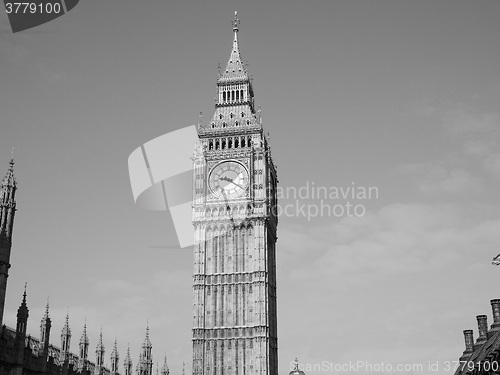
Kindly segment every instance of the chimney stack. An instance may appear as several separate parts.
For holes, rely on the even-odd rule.
[[[487,338],[488,325],[487,324],[487,316],[485,315],[478,315],[477,318],[479,335],[477,339],[476,344],[481,344],[485,342],[486,342]]]
[[[464,355],[468,354],[470,355],[473,351],[473,342],[474,344],[473,337],[473,330],[465,330],[463,331],[465,342],[465,348]]]
[[[493,323],[491,326],[491,330],[496,330],[500,329],[500,299],[494,299],[492,300],[491,300],[493,319]]]

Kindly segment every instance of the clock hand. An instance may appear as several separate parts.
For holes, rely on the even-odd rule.
[[[240,187],[241,189],[245,190],[245,188],[241,185],[237,183],[233,180],[227,177],[221,177],[218,179],[229,182],[235,185],[236,186]]]
[[[233,181],[232,182],[233,184],[239,187],[244,190],[246,189],[241,185]]]

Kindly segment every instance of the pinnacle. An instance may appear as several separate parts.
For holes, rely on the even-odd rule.
[[[223,71],[218,80],[218,82],[224,82],[248,80],[249,78],[248,74],[244,66],[240,55],[238,39],[239,24],[240,22],[237,17],[237,13],[235,11],[235,18],[233,22],[233,27],[234,35],[233,44],[229,60],[224,71]]]
[[[16,186],[16,182],[14,176],[14,161],[15,160],[11,159],[7,173],[3,180],[2,185],[2,187],[8,186],[10,187],[14,187]]]

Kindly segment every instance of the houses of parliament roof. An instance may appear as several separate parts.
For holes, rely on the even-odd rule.
[[[89,355],[89,341],[86,330],[86,324],[84,324],[82,336],[78,344],[78,356],[70,351],[71,334],[69,323],[69,315],[67,315],[61,334],[61,346],[59,347],[50,343],[51,320],[49,316],[49,307],[48,302],[40,324],[40,337],[36,338],[27,334],[29,311],[27,301],[26,285],[18,311],[16,327],[12,328],[2,324],[8,273],[10,266],[10,258],[14,220],[16,209],[15,195],[17,188],[17,183],[14,176],[14,162],[12,158],[5,177],[0,184],[0,352],[0,375],[6,374],[19,375],[45,374],[70,375],[74,374],[91,375],[117,375],[121,373],[125,375],[132,375],[132,362],[129,348],[123,363],[124,371],[120,372],[119,358],[116,341],[110,357],[111,361],[110,368],[105,367],[105,350],[102,339],[102,329],[95,352],[95,362],[91,361]],[[147,327],[144,341],[140,348],[140,354],[136,369],[138,375],[153,375],[152,346],[149,336],[149,327]],[[157,364],[157,375],[170,375],[165,356],[161,372]]]
[[[493,317],[493,323],[488,330],[487,315],[479,315],[476,317],[478,325],[478,337],[474,343],[473,330],[464,330],[465,349],[462,355],[459,359],[460,362],[456,370],[455,375],[481,375],[494,373],[498,373],[500,362],[500,299],[493,299],[491,302]]]

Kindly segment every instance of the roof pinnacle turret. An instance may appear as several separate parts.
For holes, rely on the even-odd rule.
[[[26,301],[27,293],[26,294],[27,283],[25,283],[23,298],[21,303],[18,309],[17,315],[18,321],[18,325],[20,320],[20,319],[26,323],[29,313]]]
[[[18,313],[18,315],[20,311],[22,311],[27,313],[27,304],[26,300],[27,294],[26,290],[27,288],[27,283],[26,281],[24,288],[23,297],[20,307],[19,305]]]
[[[296,356],[294,363],[294,369],[291,371],[290,371],[289,375],[305,375],[305,374],[301,369],[300,371],[298,359]]]
[[[16,186],[16,182],[14,176],[14,165],[13,150],[11,159],[9,163],[9,167],[7,173],[2,182],[2,187],[7,186],[11,187],[15,187]]]
[[[236,81],[248,80],[248,75],[242,62],[240,55],[238,40],[238,34],[240,21],[237,17],[237,12],[235,12],[235,17],[232,22],[234,35],[233,44],[230,57],[225,69],[219,77],[219,82]]]
[[[161,368],[161,375],[169,375],[170,372],[167,363],[167,357],[165,353],[164,362]]]
[[[114,358],[118,359],[119,355],[118,356],[117,342],[117,338],[115,337],[113,350],[112,351],[111,356],[112,360]]]
[[[47,302],[44,315],[42,318],[41,323],[42,326],[45,325],[48,320],[50,320],[49,315],[49,298],[47,298]]]
[[[69,326],[69,311],[67,311],[67,314],[65,320],[65,324],[61,333],[61,336],[71,336],[71,330]]]
[[[232,22],[233,26],[233,30],[235,33],[235,37],[236,39],[236,34],[239,30],[239,27],[240,21],[237,16],[237,11],[235,11],[235,16],[233,21]]]
[[[82,335],[80,339],[80,344],[83,345],[89,345],[89,340],[87,334],[86,317],[85,320]]]
[[[149,335],[149,320],[147,323],[145,339],[143,345],[143,347],[151,347],[151,343]]]

